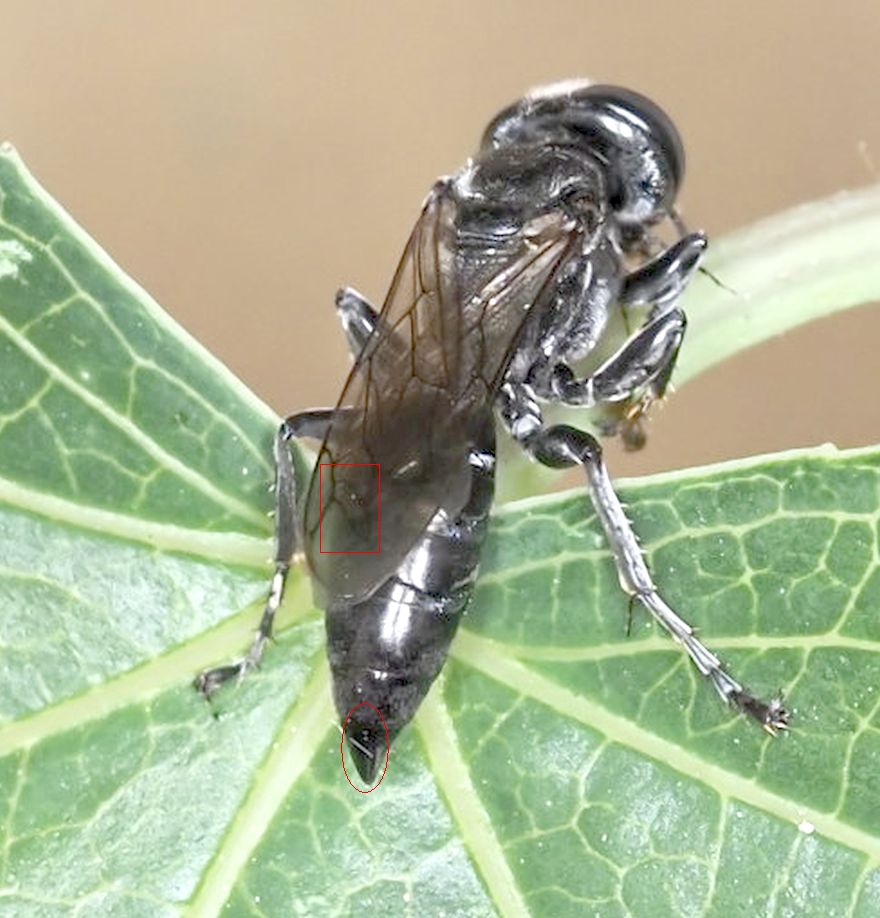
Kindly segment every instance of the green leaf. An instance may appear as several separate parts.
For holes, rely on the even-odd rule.
[[[0,799],[0,916],[122,915],[398,915],[873,916],[880,911],[880,580],[880,451],[817,449],[629,482],[621,489],[662,591],[758,693],[784,691],[794,714],[791,734],[774,740],[722,707],[675,646],[636,610],[627,638],[628,605],[583,492],[536,498],[498,510],[476,595],[443,676],[392,752],[387,778],[375,792],[362,796],[344,778],[320,620],[302,575],[293,578],[278,637],[259,673],[222,693],[212,711],[189,686],[198,669],[241,653],[259,614],[269,572],[271,443],[275,417],[179,328],[82,233],[5,148],[0,156]]]

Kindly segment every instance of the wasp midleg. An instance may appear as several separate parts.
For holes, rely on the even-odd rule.
[[[298,533],[300,514],[296,476],[288,443],[295,439],[323,440],[336,409],[319,408],[305,410],[289,416],[280,424],[274,439],[275,480],[274,485],[275,499],[274,572],[260,622],[248,652],[236,662],[204,671],[195,680],[195,688],[208,697],[229,679],[242,677],[259,666],[266,646],[272,638],[274,619],[283,599],[288,572],[299,542]],[[351,353],[354,358],[359,355],[378,322],[378,314],[369,301],[351,287],[338,290],[335,303]]]

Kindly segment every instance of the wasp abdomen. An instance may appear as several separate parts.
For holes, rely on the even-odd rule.
[[[440,509],[393,576],[384,581],[368,598],[354,604],[337,603],[328,608],[326,616],[329,661],[333,678],[335,703],[341,719],[364,700],[379,711],[387,724],[389,741],[409,722],[444,664],[453,637],[472,592],[494,492],[494,443],[493,447],[470,451],[471,491],[465,507],[452,519]],[[363,705],[354,712],[345,731],[350,751],[362,779],[371,785],[381,765],[386,744],[385,729],[371,707]]]

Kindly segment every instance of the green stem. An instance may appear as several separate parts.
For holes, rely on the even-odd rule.
[[[852,192],[841,192],[829,198],[803,205],[766,219],[712,243],[707,266],[734,294],[701,277],[694,283],[683,301],[690,323],[674,379],[677,387],[737,352],[807,322],[858,305],[880,299],[880,184]]]

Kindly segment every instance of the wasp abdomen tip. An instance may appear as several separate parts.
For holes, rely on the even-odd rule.
[[[386,743],[384,730],[380,734],[368,728],[363,727],[354,729],[350,727],[346,734],[348,748],[361,779],[370,787],[374,784],[380,768],[385,762]]]

